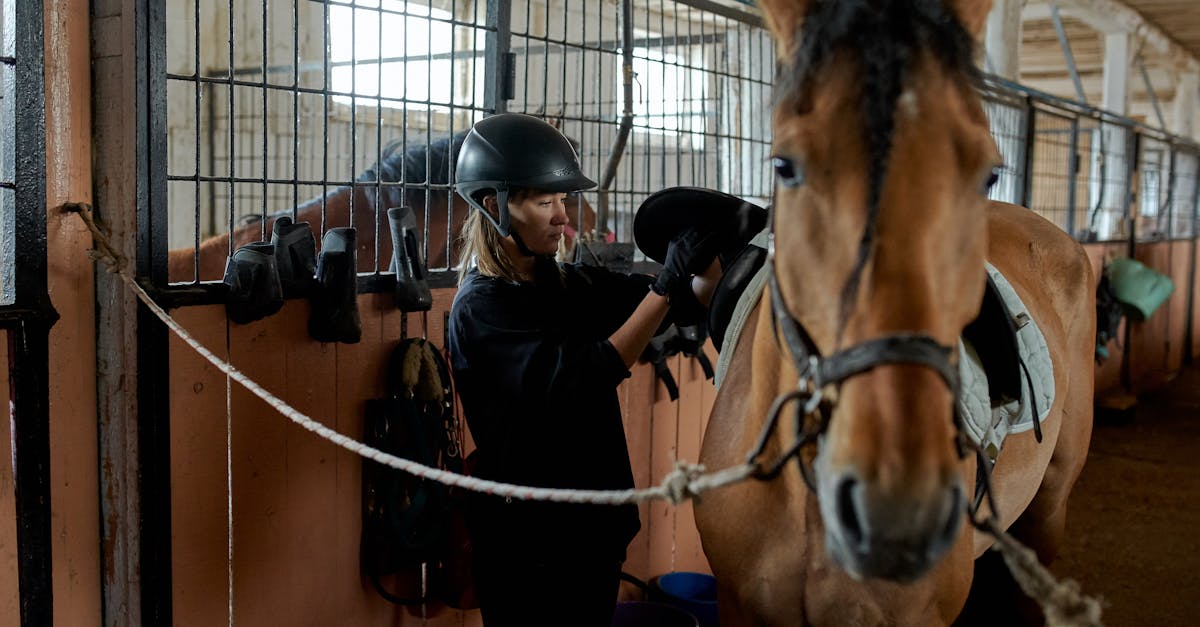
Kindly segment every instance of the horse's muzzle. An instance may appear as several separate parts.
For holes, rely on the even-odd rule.
[[[822,477],[818,496],[826,529],[826,548],[832,558],[855,578],[879,578],[905,583],[918,579],[929,571],[955,542],[962,527],[965,504],[961,480],[955,477],[949,482],[918,496],[881,490],[878,485],[860,480],[853,471],[827,473]]]

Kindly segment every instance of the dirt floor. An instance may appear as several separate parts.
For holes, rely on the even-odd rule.
[[[1077,580],[1085,593],[1102,597],[1105,603],[1104,622],[1110,626],[1200,626],[1200,366],[1184,370],[1166,389],[1142,397],[1131,419],[1119,422],[1098,414],[1088,461],[1071,499],[1068,520],[1068,542],[1052,569],[1055,574]]]

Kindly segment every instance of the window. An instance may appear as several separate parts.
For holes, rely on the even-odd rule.
[[[646,48],[634,48],[633,68],[635,75],[633,110],[635,114],[634,127],[640,131],[655,135],[674,135],[679,132],[695,133],[690,136],[692,149],[703,149],[705,125],[705,103],[708,87],[708,78],[703,68],[695,67],[679,55]],[[618,74],[617,94],[623,93]]]
[[[471,59],[473,52],[455,51],[454,28],[450,12],[399,0],[361,0],[354,6],[331,6],[329,10],[329,30],[330,88],[336,94],[355,94],[356,105],[401,108],[407,103],[430,103],[449,106],[455,93],[470,89],[469,76],[455,76],[455,64],[461,71],[463,62]],[[483,32],[472,28],[476,38],[474,48],[483,49]],[[335,103],[350,104],[352,97],[345,95],[334,96]],[[482,81],[479,81],[477,99],[482,101]]]

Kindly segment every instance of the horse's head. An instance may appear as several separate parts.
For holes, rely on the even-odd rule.
[[[977,314],[985,282],[986,194],[999,159],[974,81],[973,45],[986,19],[991,0],[760,0],[777,43],[780,70],[773,121],[777,184],[774,208],[775,301],[781,321],[795,320],[824,360],[816,380],[833,404],[815,463],[817,492],[830,555],[852,575],[908,581],[926,574],[961,533],[966,495],[953,410],[957,377],[955,347],[962,328]]]

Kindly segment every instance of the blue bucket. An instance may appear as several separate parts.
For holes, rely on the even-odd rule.
[[[680,608],[660,603],[640,601],[618,602],[613,615],[612,627],[698,627],[699,623],[695,617]]]
[[[693,572],[672,572],[657,577],[652,585],[656,598],[670,605],[683,609],[697,618],[700,627],[718,627],[717,596],[717,580],[711,575]]]

